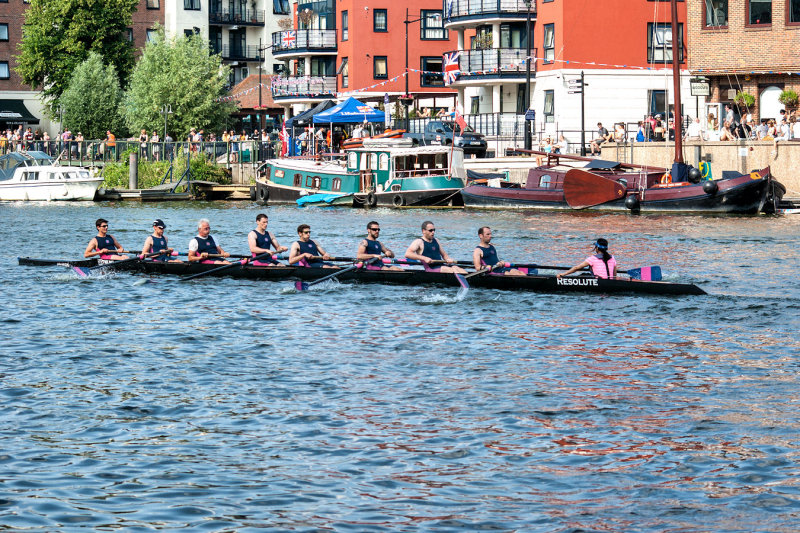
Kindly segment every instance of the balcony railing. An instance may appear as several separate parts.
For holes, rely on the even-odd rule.
[[[337,76],[308,77],[301,76],[299,77],[289,77],[273,78],[271,90],[273,98],[279,98],[283,99],[292,98],[302,98],[329,97],[333,95],[337,92]]]
[[[234,60],[257,61],[259,60],[259,53],[257,45],[237,46],[223,45],[221,51],[215,48],[212,48],[212,53],[221,53],[222,58],[225,60]]]
[[[528,6],[524,0],[444,0],[445,25],[453,18],[468,17],[484,17],[495,14],[500,15],[514,15],[527,16]],[[536,0],[531,0],[531,11],[532,15],[536,13]]]
[[[524,135],[524,131],[525,123],[524,114],[508,113],[482,113],[464,115],[464,118],[467,123],[475,132],[490,136],[514,137]],[[432,118],[410,119],[409,131],[416,133],[423,133],[426,125]]]
[[[265,23],[265,14],[264,10],[236,10],[232,11],[211,12],[209,15],[209,24],[234,25],[258,25],[263,26]]]
[[[504,73],[525,74],[526,68],[523,62],[528,54],[525,48],[490,48],[488,49],[480,49],[460,50],[459,65],[461,74],[459,79],[468,76],[478,76],[504,74]],[[535,62],[531,63],[531,73],[535,72]],[[535,56],[535,49],[531,50],[531,56]]]
[[[337,49],[337,29],[301,29],[299,30],[291,30],[276,32],[272,33],[272,48],[273,54],[292,52],[296,53],[310,50],[321,51],[331,51],[335,52]]]

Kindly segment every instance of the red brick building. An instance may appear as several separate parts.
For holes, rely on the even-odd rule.
[[[710,102],[718,107],[733,102],[737,92],[742,91],[755,97],[754,107],[740,110],[759,118],[778,118],[780,109],[786,107],[777,100],[781,92],[790,89],[800,94],[800,0],[687,0],[688,20],[688,34],[692,47],[689,63],[691,73],[708,78],[711,91]]]

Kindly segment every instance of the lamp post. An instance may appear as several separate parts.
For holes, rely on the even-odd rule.
[[[526,33],[526,75],[525,98],[525,109],[526,113],[530,106],[531,67],[530,69],[531,57],[531,8],[532,0],[524,0],[527,8]],[[525,150],[532,150],[532,145],[531,124],[526,119],[525,123],[524,142]]]
[[[405,129],[409,130],[409,106],[411,99],[409,92],[409,50],[408,46],[409,30],[409,24],[422,21],[425,17],[419,17],[415,19],[409,19],[409,11],[407,7],[404,21],[405,29],[405,93],[402,99],[402,103],[404,104],[405,122]],[[441,17],[438,13],[432,16],[435,20]]]
[[[164,139],[166,139],[167,135],[167,119],[168,115],[173,113],[172,108],[171,110],[171,105],[167,104],[163,104],[160,110],[160,113],[164,115]]]
[[[258,110],[257,114],[258,126],[259,131],[263,133],[264,125],[262,122],[262,70],[263,60],[261,52],[270,49],[274,45],[262,46],[262,40],[259,38],[258,57]]]

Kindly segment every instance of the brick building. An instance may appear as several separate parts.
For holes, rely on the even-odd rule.
[[[782,91],[790,89],[800,93],[800,0],[687,0],[688,37],[693,49],[689,57],[689,70],[694,74],[708,78],[711,91],[706,111],[716,113],[727,103],[733,103],[737,91],[747,92],[756,98],[754,108],[741,110],[761,119],[778,118],[780,109],[785,108],[777,99]]]

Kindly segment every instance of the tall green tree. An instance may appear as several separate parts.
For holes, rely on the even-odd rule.
[[[122,136],[124,124],[122,113],[123,94],[113,65],[104,65],[102,58],[98,53],[90,52],[89,57],[74,69],[69,85],[60,98],[65,126],[75,132],[80,131],[88,139],[104,139],[106,130],[110,130],[118,136]]]
[[[133,72],[130,85],[125,98],[125,119],[131,131],[142,129],[163,131],[164,121],[163,106],[170,106],[173,114],[168,116],[168,130],[176,140],[184,138],[192,128],[220,129],[236,107],[233,103],[222,101],[230,68],[222,64],[220,56],[210,54],[208,43],[197,35],[166,38],[160,28],[154,39],[146,45],[145,49]]]
[[[104,63],[114,65],[122,86],[126,85],[134,63],[133,46],[127,39],[126,28],[131,25],[132,15],[138,4],[138,0],[32,0],[25,16],[25,25],[17,62],[17,70],[25,83],[41,89],[43,102],[51,108],[67,87],[73,72],[77,66],[87,59],[90,52],[94,51],[102,57]]]

